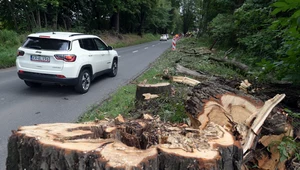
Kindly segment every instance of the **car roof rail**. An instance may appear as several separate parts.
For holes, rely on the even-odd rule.
[[[69,37],[77,36],[81,35],[85,35],[87,34],[80,33],[77,33],[69,35]]]

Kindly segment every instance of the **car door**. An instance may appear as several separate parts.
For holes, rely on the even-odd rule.
[[[111,65],[112,59],[111,55],[108,49],[108,46],[101,40],[97,38],[95,38],[93,39],[97,47],[99,55],[100,55],[101,59],[101,61],[104,61],[104,69],[107,70],[105,69],[110,69]]]
[[[93,71],[94,74],[98,73],[104,70],[105,70],[105,61],[103,57],[102,56],[101,52],[99,51],[97,46],[93,39],[94,38],[87,38],[83,39],[80,39],[79,41],[81,48],[82,48],[88,51],[89,64],[90,63],[92,65]]]

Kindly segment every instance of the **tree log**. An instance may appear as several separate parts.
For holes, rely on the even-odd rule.
[[[142,119],[132,121],[119,124],[115,124],[114,121],[100,121],[96,123],[76,124],[67,123],[45,124],[21,127],[10,136],[8,146],[8,155],[6,163],[7,169],[38,169],[44,170],[48,169],[81,170],[93,169],[97,170],[116,169],[120,170],[131,169],[140,169],[153,170],[162,169],[171,170],[202,169],[206,170],[223,169],[227,170],[240,169],[242,160],[242,150],[238,142],[234,140],[233,136],[222,127],[213,123],[208,124],[204,130],[200,131],[196,129],[184,128],[164,123],[156,119],[149,120]]]
[[[170,83],[159,83],[155,84],[139,84],[137,85],[136,94],[136,100],[139,101],[143,101],[145,100],[145,96],[142,94],[146,94],[149,93],[153,95],[154,94],[156,94],[162,96],[169,96],[171,93],[171,87]]]
[[[186,109],[191,120],[193,128],[197,128],[204,129],[208,123],[213,122],[217,124],[226,127],[231,133],[236,134],[236,138],[241,142],[243,149],[244,155],[248,150],[255,149],[257,141],[256,137],[259,133],[265,120],[269,115],[272,110],[286,95],[277,95],[273,98],[269,100],[264,103],[260,100],[224,85],[215,84],[212,82],[205,82],[194,87],[187,102]]]
[[[210,55],[214,53],[209,49],[205,47],[202,47],[197,50],[199,51],[194,50],[194,52],[186,51],[180,51],[191,55],[198,56],[200,56],[207,55],[209,60],[211,60],[224,63],[225,64],[233,67],[238,69],[243,73],[248,73],[246,72],[250,69],[249,68],[247,65],[234,60],[230,60],[226,58],[228,56],[224,56],[223,58],[216,57],[212,55]],[[228,52],[225,53],[225,54],[226,55]],[[230,49],[229,51],[231,52]]]
[[[242,63],[238,62],[234,60],[229,60],[225,58],[220,58],[212,56],[209,56],[209,59],[214,61],[221,62],[230,66],[232,66],[240,70],[241,72],[246,73],[247,73],[247,72],[249,69],[250,68],[246,65]]]
[[[216,78],[217,77],[207,75],[201,74],[199,72],[192,70],[191,70],[187,68],[182,66],[183,65],[177,64],[176,65],[176,72],[189,75],[194,77],[200,80],[215,80]]]

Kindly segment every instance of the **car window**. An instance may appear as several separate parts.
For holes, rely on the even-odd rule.
[[[91,51],[98,50],[93,40],[94,39],[89,38],[87,39],[80,39],[79,42],[81,48],[84,49]]]
[[[107,50],[107,48],[106,44],[99,39],[95,38],[94,39],[94,40],[99,51],[100,50]]]
[[[54,39],[46,38],[28,37],[24,44],[23,43],[23,47],[35,49],[44,50],[61,50],[61,51],[65,50],[69,50],[70,46],[70,41],[64,40]]]

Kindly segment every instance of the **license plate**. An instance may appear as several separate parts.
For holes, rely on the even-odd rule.
[[[31,55],[31,61],[44,62],[50,62],[50,57],[48,56],[39,56]]]

